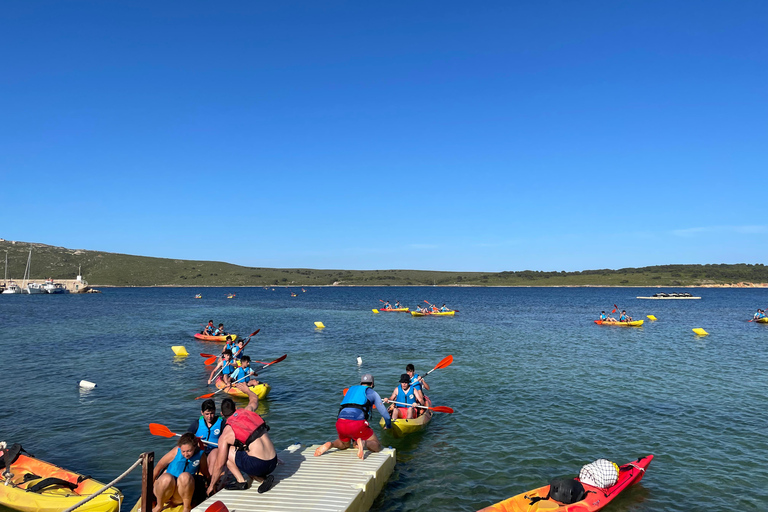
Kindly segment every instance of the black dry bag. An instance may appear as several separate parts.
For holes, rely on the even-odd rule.
[[[582,484],[575,479],[561,478],[556,478],[551,481],[549,495],[550,498],[564,504],[572,504],[582,500],[586,497],[586,493]]]

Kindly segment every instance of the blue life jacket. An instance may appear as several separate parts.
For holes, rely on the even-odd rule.
[[[363,410],[366,420],[369,419],[371,410],[371,403],[366,396],[366,392],[369,387],[364,385],[357,385],[349,388],[340,405],[340,410],[349,407],[357,408]]]
[[[194,435],[208,442],[217,443],[222,430],[223,418],[219,417],[217,419],[209,428],[206,423],[204,417],[200,416],[198,423],[198,427]],[[209,445],[206,445],[206,451],[210,451],[213,447]]]
[[[607,315],[605,314],[601,314],[600,316],[600,320],[605,321],[607,319]]]
[[[396,401],[401,403],[405,403],[409,405],[414,404],[416,400],[415,401],[415,396],[414,389],[410,386],[407,392],[403,390],[401,386],[399,386]],[[403,407],[402,405],[398,405],[399,407]]]
[[[198,472],[200,460],[204,452],[198,449],[194,455],[189,459],[184,458],[180,449],[180,447],[177,447],[177,452],[175,457],[167,467],[166,472],[177,478],[184,472],[194,474]]]
[[[243,382],[247,384],[251,379],[250,375],[254,372],[250,367],[247,370],[243,367],[238,367],[234,372],[231,377],[234,383],[238,381]]]
[[[422,386],[420,382],[418,381],[419,377],[419,375],[415,373],[414,372],[414,376],[411,380],[410,383],[410,387],[414,390],[422,390]]]
[[[234,363],[231,361],[227,362],[225,362],[223,367],[222,374],[223,375],[230,375],[234,372],[235,368]]]

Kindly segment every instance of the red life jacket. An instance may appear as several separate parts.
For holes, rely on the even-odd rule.
[[[235,445],[238,450],[246,450],[249,444],[260,437],[269,430],[269,426],[265,422],[261,416],[254,412],[244,409],[237,409],[234,414],[226,419],[226,425],[231,427],[235,435]]]

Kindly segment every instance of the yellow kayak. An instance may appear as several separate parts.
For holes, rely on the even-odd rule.
[[[208,335],[204,335],[199,333],[195,333],[194,336],[196,338],[203,341],[222,342],[233,341],[237,339],[237,335],[235,334],[222,335],[218,336]]]
[[[394,437],[401,437],[418,431],[424,429],[431,419],[433,414],[431,410],[426,409],[423,414],[414,419],[399,419],[391,421],[392,425],[391,432]],[[432,404],[429,398],[425,396],[426,404],[427,406],[431,406]],[[382,417],[380,420],[380,425],[383,429],[385,425],[385,421]]]
[[[768,317],[764,318],[762,318],[755,320],[755,322],[760,323],[768,323]]]
[[[599,325],[615,326],[632,327],[638,327],[643,325],[644,320],[639,320],[628,322],[617,322],[619,321],[613,322],[609,321],[595,320],[594,322]]]
[[[415,311],[410,311],[411,315],[415,317],[420,316],[454,316],[456,311],[435,312],[423,313]]]
[[[261,382],[260,384],[253,386],[249,386],[250,390],[257,395],[260,400],[265,399],[271,390],[271,386],[265,382]],[[223,392],[233,396],[243,397],[247,397],[247,395],[235,387],[231,387]],[[227,387],[220,377],[216,379],[215,384],[218,389],[223,389]]]
[[[7,485],[0,484],[0,505],[24,512],[60,512],[80,502],[104,486],[104,484],[84,476],[30,456],[20,454],[10,467],[12,477]],[[117,488],[112,487],[77,509],[80,512],[116,512],[122,502],[123,496]]]

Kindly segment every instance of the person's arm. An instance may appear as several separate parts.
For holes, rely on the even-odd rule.
[[[391,428],[391,419],[389,414],[386,408],[383,404],[380,395],[369,387],[366,391],[366,395],[369,400],[373,402],[376,408],[385,421],[385,429]]]
[[[257,411],[259,401],[258,396],[244,383],[242,382],[235,385],[236,388],[243,392],[248,396],[249,402],[245,409],[247,409],[253,412]]]
[[[397,393],[397,388],[395,388],[395,389],[390,397],[383,400],[384,403],[387,403],[396,399]],[[378,392],[377,395],[378,397]]]
[[[157,479],[165,470],[176,455],[176,451],[178,450],[178,447],[175,447],[168,452],[159,460],[155,466],[153,474],[153,479]]]
[[[429,391],[430,389],[429,385],[428,385],[424,379],[420,376],[418,380],[424,390]]]
[[[426,405],[425,403],[424,396],[421,390],[417,389],[414,389],[414,394],[415,398],[419,405]]]
[[[212,370],[208,380],[208,384],[211,384],[211,382],[215,373],[221,368],[222,368],[223,361],[220,361],[213,370]]]

